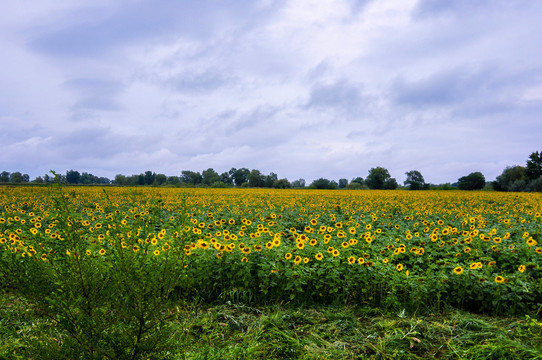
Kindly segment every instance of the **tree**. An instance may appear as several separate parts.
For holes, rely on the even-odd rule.
[[[188,171],[190,170],[183,170],[182,173],[181,177],[183,182],[188,184],[195,185],[200,184],[202,181],[202,175],[198,172]]]
[[[175,176],[168,176],[167,180],[167,184],[170,185],[179,185],[181,181],[179,177]]]
[[[271,172],[270,174],[265,177],[265,187],[269,188],[274,187],[274,182],[278,180],[278,175],[275,173]]]
[[[389,178],[385,180],[384,185],[384,189],[391,190],[397,189],[398,185],[398,184],[395,178]]]
[[[352,179],[350,183],[357,183],[363,186],[365,183],[363,178],[361,177],[357,177],[353,179]]]
[[[220,181],[220,177],[216,171],[212,168],[208,168],[208,169],[203,171],[202,174],[202,182],[207,185],[211,185],[215,182]]]
[[[406,172],[407,178],[404,182],[405,187],[406,186],[408,185],[410,190],[421,190],[425,188],[425,181],[422,175],[419,171],[415,170],[411,170],[411,171]]]
[[[517,191],[517,189],[522,188],[526,185],[525,178],[525,167],[517,165],[510,167],[506,167],[503,171],[501,175],[497,176],[496,180],[492,184],[493,188],[497,191]]]
[[[342,189],[346,188],[346,187],[348,184],[348,180],[344,178],[340,178],[338,184],[338,188]]]
[[[100,178],[97,177],[97,176],[90,174],[86,172],[81,173],[80,182],[82,184],[100,184]]]
[[[80,180],[81,176],[79,172],[72,169],[66,172],[66,180],[68,183],[69,184],[76,184],[80,183]]]
[[[144,178],[144,184],[147,185],[151,185],[154,183],[156,174],[154,172],[150,171],[145,171]]]
[[[292,183],[292,187],[295,188],[304,188],[306,186],[306,182],[305,179],[299,178],[301,179],[295,180]]]
[[[121,174],[116,174],[113,183],[116,185],[125,185],[126,183],[126,176],[125,176]]]
[[[230,170],[230,174],[234,183],[236,186],[240,186],[248,181],[248,176],[251,172],[247,169],[245,168],[237,169],[233,168]],[[233,174],[232,172],[233,169]]]
[[[479,190],[484,188],[485,184],[485,178],[483,174],[479,172],[473,172],[466,176],[464,176],[458,179],[458,183],[457,185],[459,189],[464,190]]]
[[[371,189],[394,189],[398,187],[396,180],[390,176],[388,170],[382,167],[377,167],[371,169],[367,178],[364,183]]]
[[[222,172],[224,173],[220,174],[220,181],[223,183],[227,185],[232,185],[233,183],[233,181],[228,172]]]
[[[265,177],[259,170],[255,169],[254,169],[248,174],[247,179],[248,177],[248,183],[250,187],[263,187],[265,184]]]
[[[0,173],[0,182],[6,183],[10,181],[10,173],[6,171],[2,171],[4,172]]]
[[[272,187],[275,188],[283,189],[290,188],[291,186],[290,182],[287,179],[283,178],[285,179],[275,180],[273,183]]]
[[[160,186],[164,184],[166,184],[167,180],[167,176],[164,174],[159,173],[161,174],[156,174],[155,176],[153,185]]]
[[[320,179],[315,180],[311,183],[309,187],[313,189],[335,189],[337,188],[337,184],[335,181],[331,181],[327,179],[323,178],[318,178]]]
[[[537,179],[542,176],[542,154],[537,151],[532,153],[529,157],[526,168],[525,173],[526,178],[531,181]]]

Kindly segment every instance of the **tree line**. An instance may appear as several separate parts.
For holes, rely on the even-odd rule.
[[[58,175],[58,181],[65,184],[80,185],[105,185],[136,186],[171,186],[241,187],[266,188],[355,189],[396,189],[400,187],[396,179],[392,178],[388,170],[382,167],[370,168],[367,178],[356,177],[351,180],[342,178],[337,181],[324,178],[320,178],[307,185],[303,178],[291,181],[285,178],[279,179],[277,174],[273,172],[266,174],[257,169],[233,168],[220,174],[211,168],[198,172],[184,169],[179,176],[169,176],[151,171],[127,176],[118,173],[113,180],[103,177],[99,177],[89,173],[72,170],[66,171],[66,175]],[[460,177],[456,183],[436,185],[426,183],[420,171],[412,170],[405,173],[406,179],[403,183],[403,187],[410,190],[446,189],[476,190],[491,188],[498,191],[542,191],[542,152],[537,151],[530,155],[524,167],[518,165],[505,168],[502,173],[492,182],[486,182],[484,175],[480,172],[473,172],[465,176]],[[29,175],[18,172],[10,173],[4,170],[0,175],[0,183],[9,184],[20,184],[24,183],[45,184],[54,182],[55,178],[47,174],[37,177],[31,181]]]

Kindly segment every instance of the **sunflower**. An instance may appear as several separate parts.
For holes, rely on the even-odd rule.
[[[286,253],[285,255],[285,259],[288,260],[290,260],[292,258],[292,254],[290,253]]]
[[[315,255],[315,259],[319,261],[321,261],[323,258],[324,257],[322,253],[318,253]]]
[[[363,257],[359,257],[357,260],[358,264],[361,265],[365,263],[365,259]]]
[[[403,264],[399,264],[401,263],[397,264],[396,269],[398,272],[402,271],[404,267]]]
[[[348,264],[354,264],[356,262],[356,258],[354,256],[350,256],[348,259]]]
[[[155,249],[153,253],[156,257],[157,256],[160,254],[160,250],[156,249],[156,251]]]
[[[522,265],[519,266],[518,271],[522,273],[526,270],[526,266],[522,264]]]
[[[457,268],[456,266],[453,270],[454,273],[458,275],[459,275],[463,273],[463,268],[459,266]]]
[[[494,280],[496,284],[497,283],[502,283],[506,280],[501,276],[496,276]]]
[[[300,256],[296,256],[294,260],[294,263],[297,265],[301,263],[302,259]]]
[[[334,249],[332,253],[333,256],[336,257],[340,255],[340,252],[336,249]]]
[[[105,256],[106,250],[102,248],[99,252],[99,254],[103,256],[104,254]]]

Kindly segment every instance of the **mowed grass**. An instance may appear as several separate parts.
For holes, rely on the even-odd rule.
[[[164,341],[168,344],[160,353],[155,353],[152,359],[434,359],[542,359],[542,323],[528,316],[521,318],[504,318],[480,315],[454,310],[440,314],[415,315],[403,313],[382,313],[379,309],[345,306],[327,306],[295,307],[288,304],[258,307],[229,303],[212,306],[178,303],[170,306],[175,332]],[[41,359],[27,352],[28,345],[34,341],[45,331],[50,333],[50,341],[62,341],[53,323],[21,305],[17,299],[5,294],[0,299],[0,359]],[[73,359],[78,358],[78,354],[73,354]]]

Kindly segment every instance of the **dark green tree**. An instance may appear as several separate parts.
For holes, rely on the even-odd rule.
[[[363,178],[361,177],[357,177],[353,179],[352,179],[350,183],[357,183],[363,186],[365,183]]]
[[[81,174],[77,171],[74,171],[73,169],[66,172],[66,180],[68,184],[76,184],[80,183]]]
[[[202,181],[202,175],[198,172],[191,171],[187,170],[183,170],[182,173],[181,178],[183,183],[194,185],[200,184]]]
[[[272,187],[282,189],[291,188],[291,186],[290,182],[286,179],[280,179],[274,181]]]
[[[270,174],[265,177],[265,184],[264,186],[268,188],[274,187],[274,182],[278,180],[278,175],[275,173],[271,172]]]
[[[305,179],[300,178],[300,179],[295,180],[291,183],[293,188],[304,188],[306,186],[306,182]]]
[[[10,181],[10,173],[6,171],[2,171],[4,172],[0,173],[0,182],[5,183],[6,183]]]
[[[468,175],[460,178],[459,177],[457,187],[461,190],[479,190],[484,188],[485,184],[485,179],[484,175],[480,172],[473,172]]]
[[[156,174],[155,176],[153,185],[160,186],[166,184],[167,180],[167,176],[164,174],[163,174],[159,173],[161,174]]]
[[[220,181],[225,184],[228,185],[232,185],[233,183],[233,181],[229,173],[230,172],[222,172],[224,173],[220,174]]]
[[[384,183],[384,189],[391,190],[397,189],[398,185],[398,184],[395,178],[391,178],[391,177],[387,179],[386,180]]]
[[[240,186],[248,182],[248,176],[250,172],[247,168],[243,168],[239,169],[232,168],[230,171],[230,174],[234,183],[236,186]],[[233,174],[232,172],[233,169]]]
[[[348,180],[344,178],[340,178],[338,184],[338,188],[342,189],[346,188],[346,187],[348,184]]]
[[[212,168],[208,168],[207,170],[202,171],[202,183],[207,185],[211,185],[215,182],[220,181],[220,177],[216,171]]]
[[[390,174],[388,170],[382,167],[376,167],[369,170],[369,174],[364,183],[371,189],[392,189],[397,188],[397,183],[395,179],[391,178]]]
[[[335,189],[337,188],[337,184],[335,181],[331,181],[327,179],[323,178],[318,178],[320,179],[315,180],[311,183],[309,187],[313,189]]]
[[[150,171],[146,171],[144,174],[144,184],[147,185],[151,185],[154,183],[156,174],[154,172]]]
[[[117,174],[114,179],[113,181],[114,185],[126,185],[127,180],[126,176],[125,176],[121,174]]]
[[[251,187],[264,187],[265,185],[265,177],[259,170],[255,169],[253,169],[248,175],[248,185]]]
[[[503,171],[501,175],[497,176],[496,180],[492,184],[493,188],[497,191],[520,191],[526,186],[525,175],[525,167],[517,165],[510,167],[506,167]]]
[[[541,177],[542,175],[542,154],[537,151],[532,153],[529,157],[526,168],[525,173],[526,178],[530,181],[535,180]]]
[[[421,190],[425,188],[425,181],[421,173],[417,170],[412,170],[405,173],[407,175],[407,179],[404,181],[404,185],[409,187],[410,190]]]
[[[169,185],[173,185],[174,186],[179,185],[181,181],[179,177],[177,176],[168,176],[167,180],[167,184]]]

